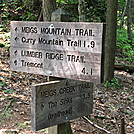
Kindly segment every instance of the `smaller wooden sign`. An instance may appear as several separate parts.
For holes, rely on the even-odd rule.
[[[32,103],[31,108],[32,112],[32,119],[31,123],[32,127],[32,130],[36,131],[42,129],[52,126],[64,123],[70,120],[84,116],[88,115],[92,113],[93,105],[93,84],[88,82],[84,82],[71,80],[62,80],[60,81],[56,81],[50,82],[34,85],[32,87]]]

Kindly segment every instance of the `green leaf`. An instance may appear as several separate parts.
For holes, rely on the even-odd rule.
[[[128,111],[127,112],[128,114],[134,116],[134,112]]]
[[[118,108],[112,107],[114,106],[109,106],[109,108],[113,110],[117,109]]]
[[[1,84],[0,82],[0,86],[6,85],[6,83],[2,82]]]
[[[134,100],[134,97],[131,97],[132,100]]]
[[[0,28],[4,28],[4,25],[0,25]]]

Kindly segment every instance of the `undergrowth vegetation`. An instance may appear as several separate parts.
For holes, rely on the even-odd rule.
[[[18,1],[10,1],[12,2],[2,3],[1,4],[0,3],[1,13],[2,20],[6,20],[4,21],[8,20],[11,21],[9,20],[24,21],[32,21],[37,19],[38,12],[37,12],[38,10],[37,9],[35,10],[32,9],[34,8],[32,4],[33,4],[32,2],[28,1],[23,1],[23,3],[21,3]]]
[[[7,0],[7,2],[0,2],[0,48],[4,49],[8,54],[6,55],[7,57],[5,58],[1,51],[0,52],[0,62],[9,65],[9,62],[5,63],[5,59],[9,57],[10,42],[10,21],[37,21],[40,13],[41,7],[40,5],[33,6],[33,2],[29,0],[22,0],[21,4],[19,0],[13,0],[11,1]],[[128,34],[126,22],[122,27],[119,27],[120,23],[120,15],[118,15],[117,30],[116,54],[115,61],[117,63],[119,63],[133,65],[134,63],[134,40],[130,43],[131,42],[128,38]],[[5,75],[5,77],[1,77],[0,82],[0,90],[4,95],[4,97],[1,97],[1,102],[7,103],[7,105],[2,110],[0,109],[2,111],[0,117],[0,122],[2,122],[2,119],[8,119],[12,112],[12,108],[14,103],[18,100],[14,97],[12,97],[14,93],[16,88],[14,90],[13,88],[9,86],[9,82],[5,80],[8,79],[8,81],[10,76],[9,76]],[[87,21],[90,22],[105,22],[105,13],[106,9],[105,0],[96,0],[92,3],[85,2],[87,7],[89,6],[90,7],[86,9]],[[77,8],[78,4],[78,0],[57,0],[57,7],[61,8],[62,7],[70,13],[71,13],[72,21],[78,21],[78,10]],[[102,84],[105,88],[104,93],[102,93],[102,96],[110,90],[117,91],[117,95],[119,92],[120,90],[120,94],[121,98],[124,94],[125,91],[126,96],[130,96],[128,94],[132,94],[127,92],[128,88],[127,90],[128,84],[124,89],[123,91],[122,87],[123,87],[120,83],[120,78],[119,80],[116,76],[110,81],[106,81],[106,82]],[[123,107],[117,107],[119,102],[117,102],[117,106],[110,104],[106,106],[113,112],[114,111],[119,111]],[[29,121],[25,121],[24,123],[20,123],[16,126],[22,129],[24,129],[28,128],[30,123]],[[127,100],[126,101],[131,104],[134,99],[134,97],[131,95],[130,98],[126,98]],[[125,110],[121,113],[126,113],[129,115],[134,115],[131,111],[132,110]],[[14,86],[16,84],[18,80],[23,78],[18,76],[14,82]],[[121,7],[125,6],[124,4],[122,5],[121,1],[125,1],[123,0],[118,0]],[[7,73],[10,69],[8,71],[6,70],[0,69],[4,72],[1,73]],[[20,81],[20,84],[21,83],[26,86],[25,82]],[[134,31],[132,31],[132,35],[134,38]],[[131,85],[132,81],[130,79],[129,85]],[[35,81],[37,79],[31,78]],[[22,104],[22,101],[18,103]],[[107,104],[106,102],[102,105]],[[105,100],[105,97],[102,99]],[[88,5],[91,4],[90,6]],[[107,103],[107,98],[106,101]]]
[[[117,30],[117,38],[116,51],[117,49],[116,55],[119,60],[122,60],[129,61],[129,64],[133,64],[134,54],[134,39],[131,46],[130,44],[130,40],[128,40],[128,38],[127,29],[123,28],[120,29],[119,27]],[[133,33],[133,38],[134,36],[134,31]]]
[[[110,87],[114,89],[119,89],[120,87],[119,79],[115,77],[110,81],[107,81],[103,83],[104,86],[108,88]]]

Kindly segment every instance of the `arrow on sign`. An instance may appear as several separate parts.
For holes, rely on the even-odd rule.
[[[17,49],[14,53],[15,55],[16,56],[18,52],[17,53]]]
[[[15,59],[14,64],[17,65],[17,60],[16,61]]]
[[[17,26],[15,29],[16,33],[18,29],[17,30]]]
[[[16,43],[18,39],[18,38],[17,36],[15,39]]]

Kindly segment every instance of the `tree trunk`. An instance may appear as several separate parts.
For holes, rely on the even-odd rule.
[[[114,69],[115,53],[116,38],[116,34],[117,18],[117,4],[118,4],[117,0],[107,0],[107,5],[106,22],[106,35],[105,42],[103,59],[104,61],[104,71],[102,75],[104,75],[104,81],[109,80],[111,80],[114,75]]]
[[[134,0],[132,0],[132,5],[131,6],[132,10],[131,8],[132,12],[132,17],[133,15],[132,20],[132,25],[134,25],[134,11],[133,13],[134,9]]]
[[[131,8],[132,10],[131,5],[132,1],[130,0],[128,0],[127,9],[127,28],[128,36],[128,40],[130,40],[130,45],[132,45],[132,17],[130,16],[132,16],[131,12],[132,12]]]
[[[126,12],[128,0],[126,0],[126,3],[124,8],[123,11],[122,15],[121,20],[120,28],[123,28],[124,23],[124,19]]]
[[[85,22],[86,21],[85,14],[85,0],[79,0],[78,8],[79,16],[79,22]]]
[[[52,11],[53,13],[56,9],[56,0],[42,0],[42,7],[43,17],[43,21],[51,21],[51,17]]]

